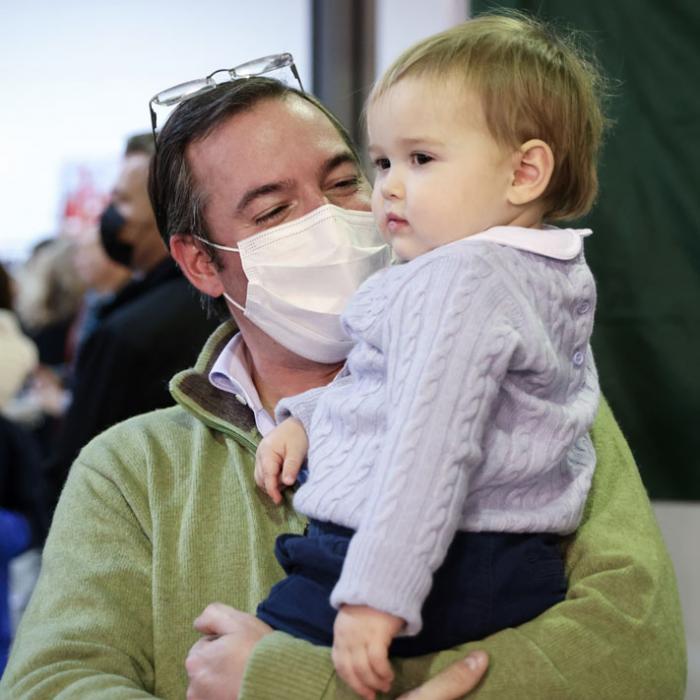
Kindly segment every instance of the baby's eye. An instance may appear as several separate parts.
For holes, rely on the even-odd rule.
[[[383,157],[379,157],[374,160],[375,169],[380,170],[387,170],[390,166],[390,162],[388,158]]]
[[[423,165],[433,160],[432,157],[424,153],[414,153],[410,156],[412,160],[415,165]]]

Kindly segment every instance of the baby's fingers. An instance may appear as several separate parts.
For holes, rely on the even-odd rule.
[[[264,473],[262,465],[262,461],[260,448],[259,447],[256,454],[254,470],[254,477],[256,484],[260,489],[264,490]]]
[[[281,458],[277,454],[270,450],[262,450],[259,448],[256,456],[255,479],[258,486],[267,492],[267,493],[276,504],[280,503],[282,499],[279,487],[279,478]]]
[[[348,653],[341,651],[334,647],[332,653],[332,658],[335,667],[338,674],[352,690],[366,700],[375,700],[375,693],[372,688],[364,683],[356,671],[354,657]]]
[[[306,455],[300,455],[291,454],[289,451],[285,457],[282,469],[282,481],[285,485],[292,486],[296,480]]]
[[[374,643],[369,646],[367,653],[369,664],[372,670],[379,682],[379,685],[373,685],[384,692],[388,692],[394,677],[393,671],[388,656],[388,649],[383,643]]]
[[[390,689],[390,679],[386,676],[387,670],[385,669],[383,674],[379,673],[375,670],[367,648],[356,651],[353,657],[353,666],[355,675],[360,681],[364,687],[373,691],[380,690],[385,692]],[[391,674],[390,666],[387,673]]]
[[[279,488],[278,479],[276,475],[267,475],[265,479],[265,490],[273,502],[277,505],[281,503],[282,499],[281,492]]]

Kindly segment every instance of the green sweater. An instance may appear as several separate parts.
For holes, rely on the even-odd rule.
[[[225,324],[211,338],[194,369],[177,375],[171,387],[179,406],[133,418],[103,433],[84,449],[71,470],[46,544],[41,576],[22,622],[0,690],[0,698],[85,699],[185,698],[185,655],[198,636],[191,623],[209,602],[220,601],[250,612],[282,573],[272,556],[274,540],[282,531],[300,532],[305,524],[287,503],[278,508],[254,486],[253,462],[258,436],[250,410],[208,384],[206,370],[232,332]],[[566,552],[570,584],[567,600],[519,629],[505,630],[479,643],[425,658],[396,661],[395,691],[408,688],[477,645],[492,654],[488,676],[472,697],[480,699],[570,698],[675,700],[684,697],[686,662],[682,622],[673,570],[631,455],[607,406],[602,405],[593,433],[599,461],[584,520]],[[355,697],[335,676],[328,651],[276,632],[258,643],[245,673],[242,700],[306,700]]]

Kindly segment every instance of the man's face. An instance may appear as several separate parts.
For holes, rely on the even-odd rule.
[[[128,269],[110,259],[100,242],[98,231],[91,229],[83,232],[77,239],[73,255],[73,260],[78,277],[82,280],[89,289],[93,289],[100,293],[113,291],[125,283],[130,275]]]
[[[302,98],[293,97],[265,100],[251,110],[231,117],[203,140],[189,144],[186,155],[198,186],[205,194],[205,215],[213,241],[223,245],[234,246],[240,241],[267,229],[298,218],[327,203],[349,209],[368,211],[370,207],[370,189],[347,145],[323,113]],[[237,253],[223,253],[221,257],[224,265],[221,278],[229,294],[243,306],[245,302],[247,282]]]
[[[112,192],[112,202],[126,221],[124,228],[120,233],[119,238],[122,242],[132,244],[137,251],[146,234],[156,229],[155,221],[147,190],[148,171],[150,159],[148,155],[141,153],[135,153],[126,156],[123,161],[121,169]]]

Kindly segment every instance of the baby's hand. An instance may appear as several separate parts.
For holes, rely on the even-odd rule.
[[[388,659],[388,649],[392,640],[404,625],[405,620],[367,606],[343,605],[338,612],[334,627],[334,639],[332,657],[336,670],[343,680],[357,693],[367,700],[374,700],[376,691],[389,692],[394,675]]]
[[[308,439],[302,423],[294,418],[288,418],[281,423],[262,440],[257,449],[254,474],[256,485],[267,492],[275,504],[279,504],[282,500],[281,489],[294,484],[308,450]]]

